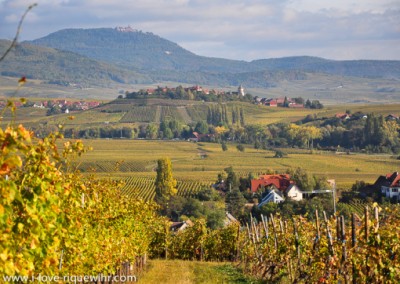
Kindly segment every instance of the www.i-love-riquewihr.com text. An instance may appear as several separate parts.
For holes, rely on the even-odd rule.
[[[115,282],[121,283],[128,282],[136,282],[136,276],[132,275],[120,275],[122,276],[116,275],[111,276],[105,275],[90,276],[88,275],[82,276],[70,275],[60,276],[56,275],[54,276],[42,275],[40,274],[36,276],[2,276],[4,282],[17,283],[23,282],[24,283],[34,282],[37,283],[58,283],[62,282],[69,283],[88,283],[100,281]]]

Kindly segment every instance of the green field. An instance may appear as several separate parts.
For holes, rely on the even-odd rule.
[[[400,161],[389,155],[345,154],[338,154],[330,152],[310,152],[306,150],[294,149],[284,150],[290,154],[284,158],[274,158],[274,152],[255,149],[247,146],[244,153],[237,151],[235,144],[228,144],[228,151],[223,152],[219,144],[211,143],[195,143],[183,141],[135,140],[99,140],[84,140],[85,145],[93,147],[93,151],[90,151],[77,161],[81,170],[85,173],[95,170],[97,175],[126,180],[127,184],[124,189],[130,195],[141,196],[146,199],[151,199],[154,192],[154,185],[156,160],[162,157],[169,157],[172,161],[174,177],[178,180],[178,193],[187,196],[194,193],[204,185],[209,185],[216,180],[218,173],[223,172],[225,168],[232,166],[239,176],[246,177],[249,173],[262,174],[269,169],[273,169],[282,172],[289,168],[301,167],[314,174],[336,180],[338,188],[346,190],[357,180],[362,180],[373,183],[379,175],[400,170]]]

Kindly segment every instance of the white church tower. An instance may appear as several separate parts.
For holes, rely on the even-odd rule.
[[[238,88],[238,94],[242,96],[246,95],[245,94],[244,89],[242,85],[241,84]]]

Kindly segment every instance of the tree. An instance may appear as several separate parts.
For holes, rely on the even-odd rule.
[[[176,179],[173,178],[171,160],[168,158],[162,158],[157,161],[157,175],[155,183],[156,191],[156,200],[160,201],[161,200],[169,200],[171,196],[176,195],[177,191],[176,187],[177,183]]]
[[[308,126],[305,128],[305,132],[308,133],[308,144],[309,148],[313,148],[313,143],[314,139],[321,139],[322,137],[322,133],[321,129],[314,126]],[[311,147],[310,144],[310,140],[311,142]]]
[[[146,129],[146,138],[151,139],[156,139],[157,137],[158,128],[157,125],[153,124],[149,124]]]
[[[237,188],[226,194],[226,200],[227,208],[228,212],[232,214],[235,218],[239,218],[244,215],[244,206],[246,202],[246,200],[243,196],[243,195]]]
[[[316,186],[316,181],[313,175],[310,174],[305,170],[299,167],[295,170],[288,170],[292,178],[300,189],[304,191],[309,191],[313,190]]]
[[[240,124],[243,128],[245,125],[245,120],[244,113],[242,108],[240,108],[240,113],[239,111],[240,117]]]
[[[241,144],[238,144],[237,146],[237,150],[241,152],[244,152],[245,151],[245,147]]]
[[[287,154],[280,150],[276,150],[278,151],[275,151],[275,153],[274,157],[277,158],[282,158],[287,155]]]
[[[200,121],[196,123],[195,131],[201,134],[207,134],[208,132],[208,125],[206,121]]]
[[[223,141],[222,140],[221,146],[223,151],[227,151],[228,149],[228,148],[225,142]]]
[[[289,107],[289,102],[287,97],[285,96],[284,100],[283,107]]]
[[[227,190],[231,191],[233,189],[238,189],[239,184],[239,180],[237,176],[232,167],[227,167],[229,168],[224,169],[227,175],[226,178],[226,184]]]

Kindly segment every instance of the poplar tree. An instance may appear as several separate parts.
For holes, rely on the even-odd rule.
[[[155,183],[156,191],[156,200],[160,200],[164,199],[169,200],[171,196],[177,195],[177,181],[173,177],[171,160],[168,158],[162,158],[157,161],[157,175]]]

